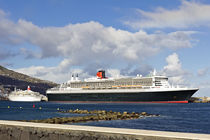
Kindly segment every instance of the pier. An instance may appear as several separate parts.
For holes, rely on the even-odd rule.
[[[182,139],[189,140],[196,139],[205,140],[209,140],[210,138],[210,134],[183,133],[177,132],[155,131],[150,130],[128,129],[120,128],[98,127],[88,126],[70,125],[54,124],[38,123],[26,122],[14,121],[10,121],[0,120],[0,139],[3,140],[59,140],[113,140],[155,140],[177,140]]]

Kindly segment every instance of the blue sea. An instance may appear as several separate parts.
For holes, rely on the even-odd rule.
[[[156,130],[163,131],[184,132],[199,133],[203,133],[210,134],[210,103],[200,103],[178,104],[76,104],[66,103],[44,102],[20,102],[0,101],[0,120],[25,120],[42,119],[54,117],[61,117],[74,116],[78,114],[72,114],[68,113],[66,114],[57,112],[60,110],[78,109],[97,110],[104,110],[111,111],[109,110],[123,112],[125,111],[130,112],[146,112],[152,114],[159,114],[161,117],[148,117],[139,119],[129,120],[121,120],[103,121],[80,123],[76,123],[75,125],[101,126],[106,127],[126,128],[137,129]]]

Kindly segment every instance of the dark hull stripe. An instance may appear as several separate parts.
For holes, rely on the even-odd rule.
[[[145,102],[143,103],[151,102],[162,103],[166,102],[167,103],[172,102],[170,103],[185,102],[189,100],[189,98],[198,90],[194,89],[196,90],[186,90],[172,91],[152,92],[146,92],[126,93],[79,93],[75,94],[65,93],[51,94],[47,94],[48,98],[48,101],[69,101],[76,102],[74,101],[81,102],[135,102]]]
[[[145,103],[188,103],[188,100],[184,101],[159,101],[145,102],[133,102],[119,101],[53,101],[51,102],[65,103],[91,103],[89,104],[94,103],[133,103],[137,104],[140,103],[138,104]]]

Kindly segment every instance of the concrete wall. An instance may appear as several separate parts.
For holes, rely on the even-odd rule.
[[[64,130],[45,128],[36,128],[30,127],[10,126],[2,126],[1,124],[0,129],[0,140],[109,140],[107,139],[114,140],[135,140],[137,139],[133,136],[129,135],[115,134],[105,133],[93,132],[70,130]]]
[[[81,126],[71,125],[50,124],[32,123],[25,122],[9,121],[1,121],[0,119],[0,140],[151,140],[165,140],[188,139],[210,139],[210,135],[197,134],[177,133],[170,132],[152,131],[143,130],[129,129],[108,128],[100,127]]]

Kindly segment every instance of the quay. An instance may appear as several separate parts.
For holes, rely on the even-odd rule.
[[[155,140],[177,140],[181,139],[188,140],[209,140],[210,138],[210,134],[183,133],[179,132],[154,131],[150,130],[130,129],[119,128],[99,127],[88,126],[70,125],[53,124],[39,123],[26,122],[14,121],[10,121],[0,120],[0,140]]]

